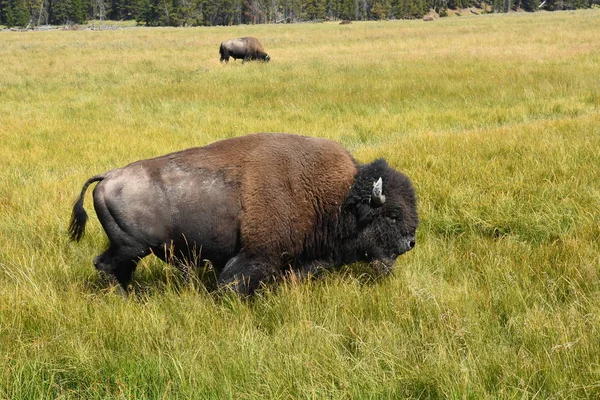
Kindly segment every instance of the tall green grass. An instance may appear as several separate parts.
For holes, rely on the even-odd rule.
[[[419,21],[198,28],[142,28],[105,31],[0,32],[0,399],[52,398],[236,398],[358,398],[596,398],[600,396],[600,92],[600,12],[592,11],[498,15]],[[418,193],[421,222],[415,249],[399,258],[393,276],[378,280],[356,265],[314,281],[289,281],[266,289],[251,301],[215,295],[197,283],[183,283],[175,270],[152,258],[143,259],[134,276],[132,295],[124,299],[99,277],[90,262],[106,243],[88,195],[86,206],[91,215],[87,236],[79,245],[67,241],[66,229],[72,204],[87,177],[147,157],[257,131],[283,131],[331,138],[345,144],[361,162],[383,157],[413,180]],[[219,65],[218,46],[222,40],[245,35],[258,36],[272,59],[270,64],[232,62]]]

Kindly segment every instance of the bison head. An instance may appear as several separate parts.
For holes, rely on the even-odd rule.
[[[347,201],[347,206],[350,206],[356,218],[357,242],[355,246],[357,260],[369,262],[376,270],[387,273],[391,270],[398,256],[412,249],[415,245],[415,235],[418,224],[418,220],[415,191],[409,179],[404,175],[388,166],[385,160],[381,159],[372,163],[361,166]]]

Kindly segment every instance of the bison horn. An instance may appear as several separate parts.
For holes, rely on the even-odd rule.
[[[380,206],[384,204],[386,199],[385,195],[383,195],[382,190],[382,178],[380,177],[373,185],[373,189],[371,198],[371,202],[376,206]]]

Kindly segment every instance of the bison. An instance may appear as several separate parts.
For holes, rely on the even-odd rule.
[[[232,289],[242,294],[252,294],[261,284],[290,271],[302,276],[311,275],[322,269],[363,261],[386,273],[390,271],[397,257],[413,248],[418,221],[415,192],[409,178],[389,166],[383,158],[367,164],[359,164],[340,144],[326,139],[279,133],[260,133],[215,142],[207,146],[193,148],[141,161],[91,177],[85,183],[73,208],[69,230],[71,239],[78,241],[83,237],[87,218],[83,205],[85,193],[90,184],[98,182],[93,192],[94,206],[99,220],[109,239],[108,248],[93,260],[97,269],[113,277],[126,290],[139,260],[152,253],[164,261],[196,266],[205,259],[211,261],[219,287]]]
[[[226,41],[221,43],[219,51],[220,55],[220,62],[228,62],[230,57],[234,57],[234,60],[243,59],[243,62],[254,60],[261,60],[266,62],[270,62],[270,57],[264,50],[260,42],[255,37],[244,37]]]

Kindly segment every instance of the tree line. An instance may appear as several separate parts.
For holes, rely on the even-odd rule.
[[[489,0],[485,1],[479,0],[0,0],[0,25],[8,26],[33,27],[43,25],[59,25],[82,24],[90,20],[135,20],[139,23],[149,26],[202,26],[277,23],[292,23],[305,21],[406,19],[420,18],[431,10],[445,16],[449,10],[477,7],[486,12],[507,12],[511,10],[522,10],[531,12],[542,9],[549,11],[588,8],[600,4],[600,0]]]

